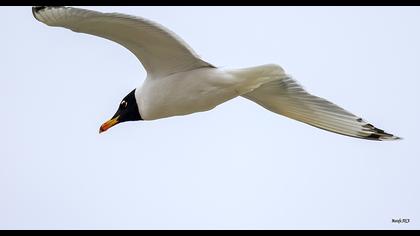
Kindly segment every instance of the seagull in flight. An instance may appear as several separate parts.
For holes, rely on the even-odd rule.
[[[31,8],[34,17],[39,21],[49,26],[66,28],[75,32],[93,35],[113,41],[121,45],[133,53],[141,63],[147,72],[147,76],[143,84],[133,90],[122,99],[114,116],[100,127],[100,133],[105,131],[119,123],[130,121],[153,120],[175,116],[181,116],[210,110],[223,103],[236,97],[241,96],[258,104],[270,111],[307,124],[322,129],[343,135],[370,140],[396,140],[400,138],[377,128],[363,119],[324,99],[310,94],[278,65],[274,64],[267,64],[248,68],[236,69],[221,69],[203,60],[177,35],[161,25],[144,18],[118,13],[106,13],[78,8],[57,6],[36,6]]]

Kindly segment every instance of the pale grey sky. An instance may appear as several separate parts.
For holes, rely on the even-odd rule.
[[[376,126],[405,139],[397,142],[376,142],[356,139],[327,132],[272,113],[243,98],[232,100],[208,112],[147,122],[131,122],[118,125],[104,134],[98,135],[99,125],[112,116],[122,98],[144,80],[145,72],[135,57],[119,45],[103,39],[58,28],[47,27],[34,19],[30,7],[0,7],[1,42],[0,99],[2,130],[0,134],[0,229],[126,229],[416,229],[420,228],[419,144],[420,13],[420,7],[85,7],[90,9],[138,15],[159,22],[178,34],[206,60],[220,67],[243,67],[272,63],[279,64],[309,91],[327,99],[364,118]],[[393,224],[391,219],[410,218],[410,224]]]

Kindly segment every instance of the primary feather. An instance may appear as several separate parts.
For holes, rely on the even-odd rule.
[[[174,33],[162,26],[156,23],[143,18],[117,13],[104,13],[90,10],[68,7],[33,7],[33,14],[36,19],[50,26],[63,27],[73,31],[97,36],[111,40],[123,46],[129,50],[140,60],[147,72],[152,77],[163,77],[178,72],[191,70],[206,67],[215,67],[204,61],[179,37]]]
[[[265,84],[251,92],[242,96],[253,101],[271,111],[285,116],[308,124],[322,129],[341,134],[358,138],[377,140],[395,140],[400,138],[386,132],[371,125],[361,118],[322,98],[312,95],[307,92],[293,79],[289,76],[285,76],[277,80]]]

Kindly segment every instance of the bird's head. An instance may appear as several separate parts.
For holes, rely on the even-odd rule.
[[[131,92],[121,101],[117,111],[112,118],[100,126],[99,133],[105,132],[106,131],[117,124],[128,121],[133,121],[142,120],[139,110],[135,95],[135,89]]]

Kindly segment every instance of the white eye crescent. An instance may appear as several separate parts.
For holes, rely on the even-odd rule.
[[[126,108],[128,104],[125,100],[123,100],[120,105],[122,106],[120,107]]]

